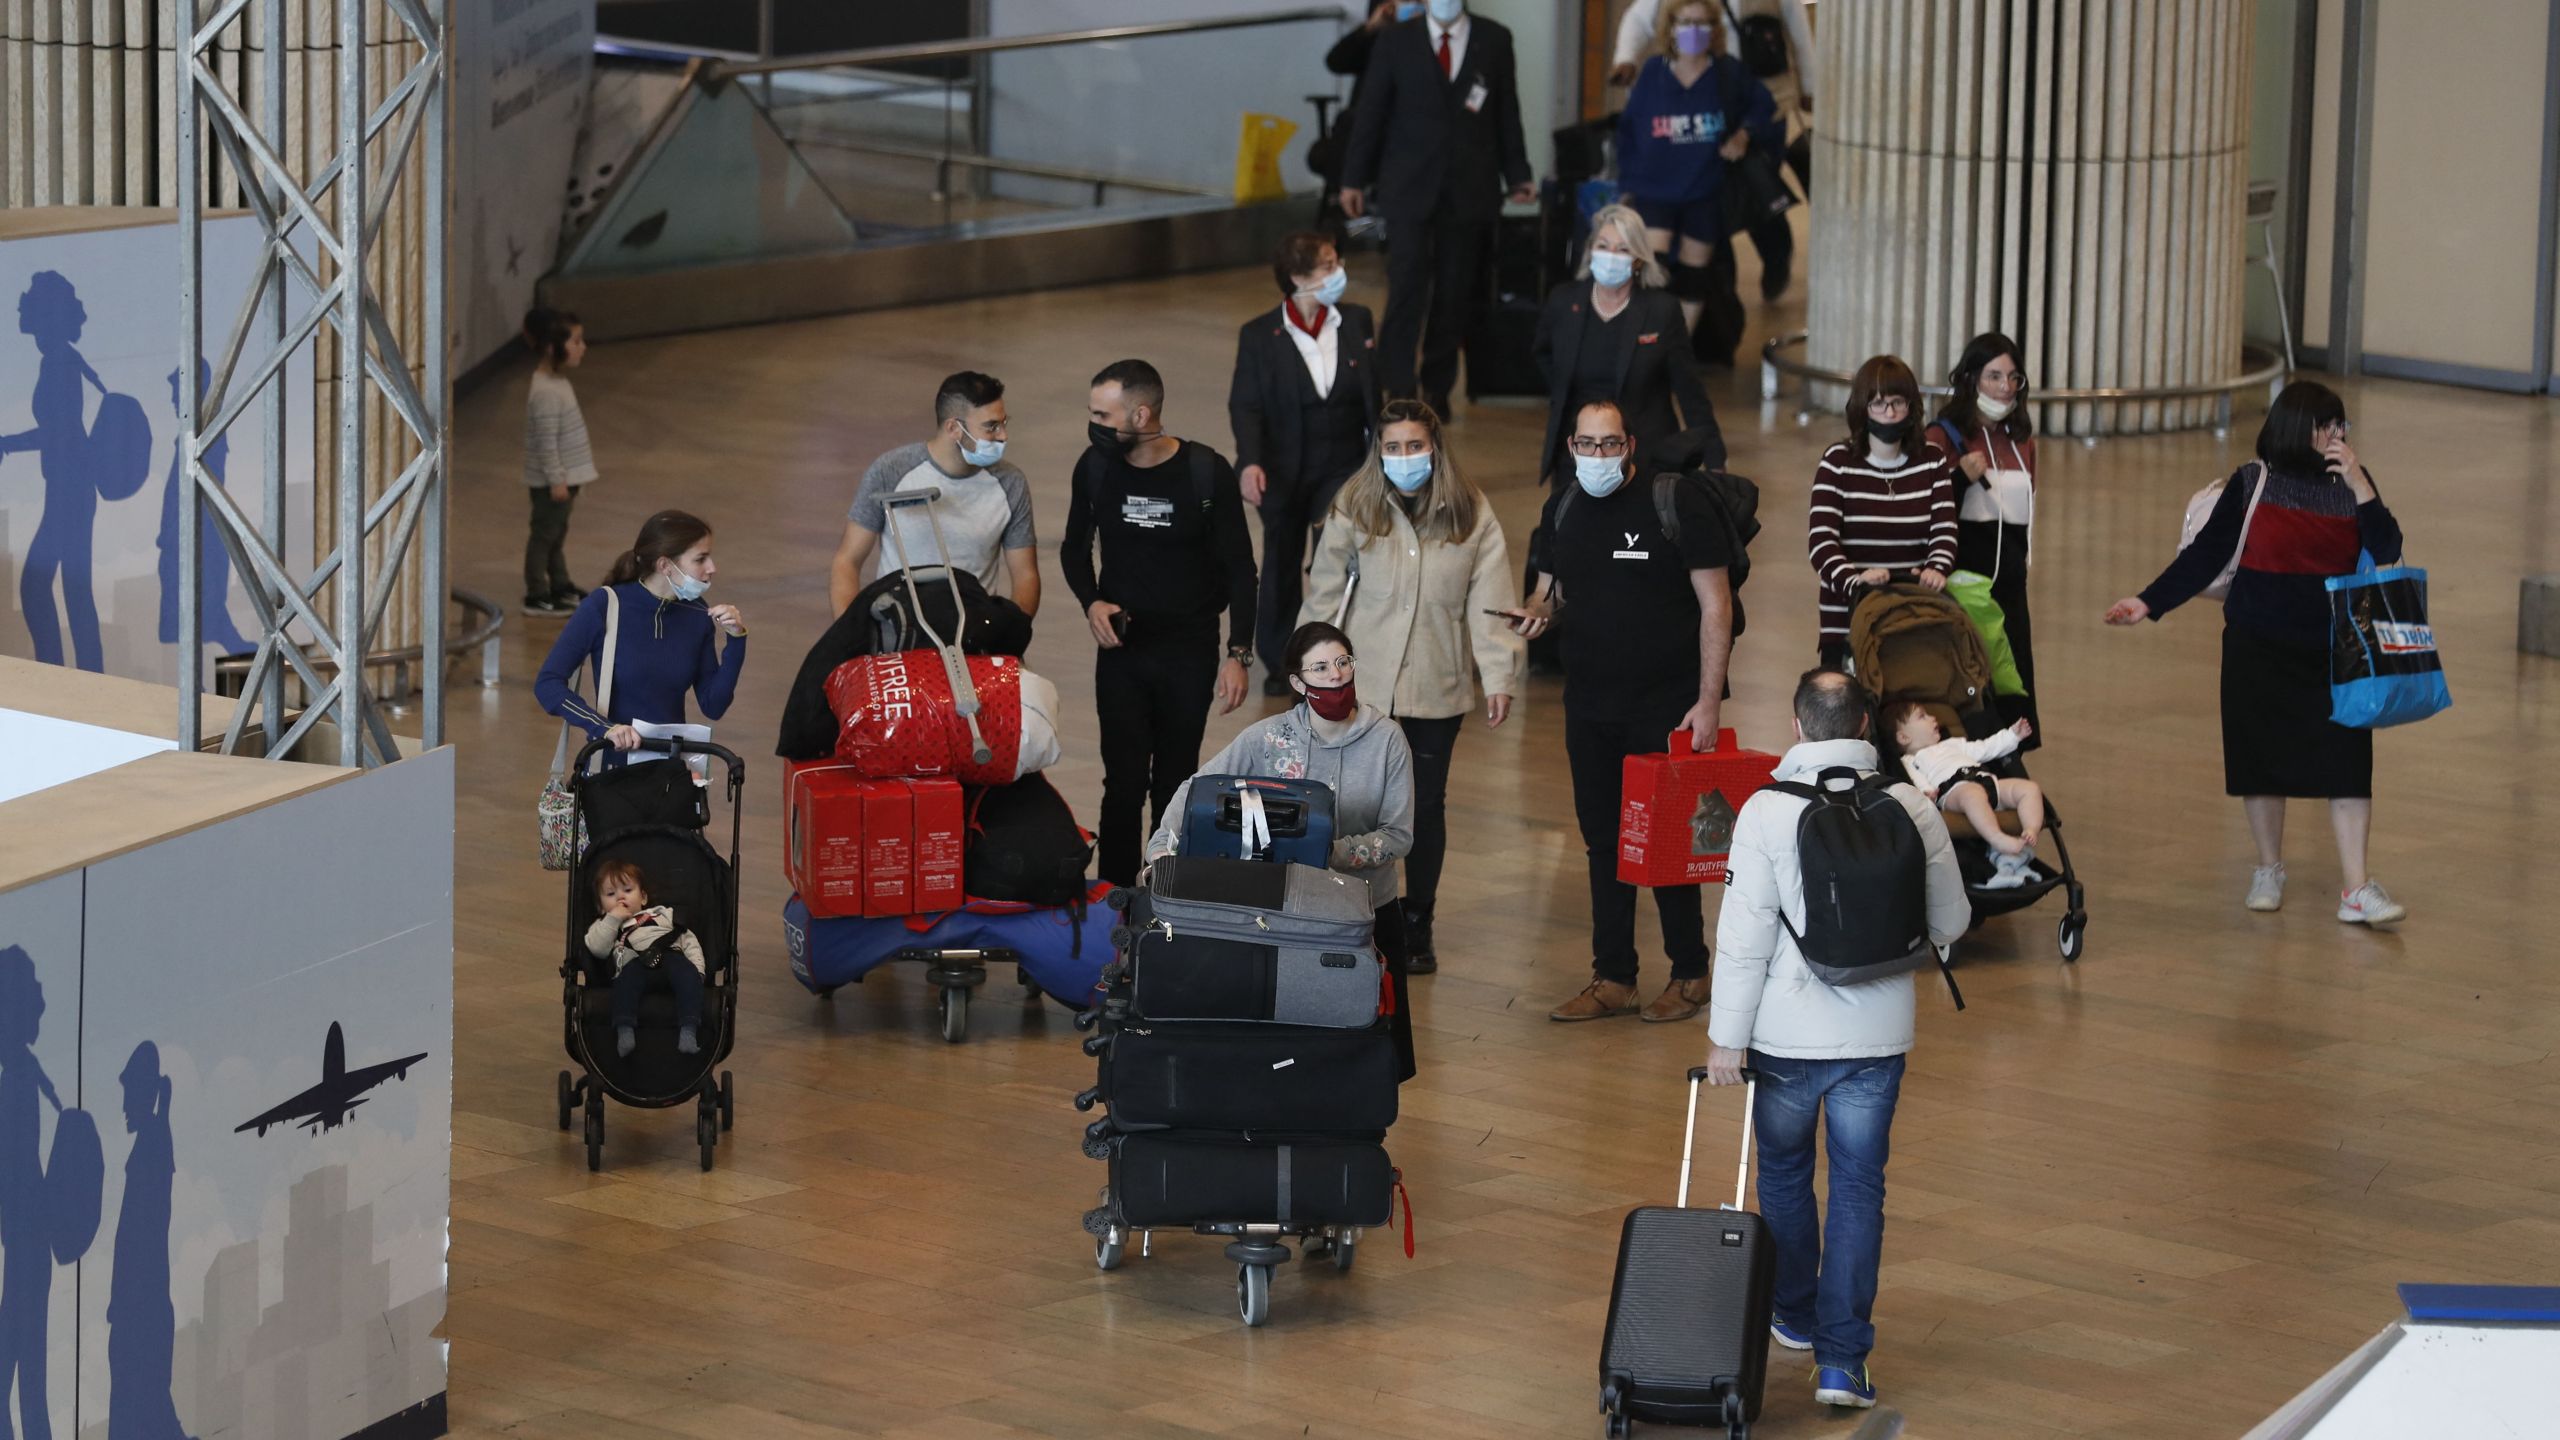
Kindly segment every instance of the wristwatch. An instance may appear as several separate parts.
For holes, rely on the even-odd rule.
[[[1224,655],[1226,660],[1249,665],[1255,654],[1250,646],[1230,644],[1225,649]]]

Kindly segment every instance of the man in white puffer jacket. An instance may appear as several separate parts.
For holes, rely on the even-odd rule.
[[[1839,988],[1814,976],[1787,930],[1806,924],[1796,837],[1805,799],[1765,790],[1745,803],[1736,824],[1715,947],[1709,1067],[1714,1084],[1737,1084],[1747,1063],[1761,1082],[1754,1112],[1760,1161],[1759,1200],[1777,1255],[1771,1335],[1785,1348],[1815,1351],[1817,1402],[1865,1407],[1876,1403],[1866,1359],[1875,1338],[1871,1318],[1881,1254],[1883,1177],[1905,1055],[1914,1041],[1915,971]],[[1794,702],[1797,743],[1781,758],[1774,779],[1812,782],[1826,767],[1875,772],[1868,696],[1848,675],[1819,668],[1800,679]],[[1908,784],[1891,787],[1920,834],[1925,856],[1927,921],[1931,942],[1944,949],[1967,929],[1971,911],[1949,835],[1935,806]],[[1817,1121],[1828,1125],[1830,1161],[1828,1240],[1812,1189]]]

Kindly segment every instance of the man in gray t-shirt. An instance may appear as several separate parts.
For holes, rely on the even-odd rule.
[[[1007,595],[1028,615],[1036,615],[1040,598],[1036,534],[1026,477],[1003,458],[1007,429],[1002,382],[985,374],[963,371],[943,380],[934,401],[938,430],[930,440],[893,449],[872,462],[857,489],[829,579],[831,609],[840,615],[869,579],[907,565],[949,563],[978,577],[991,593]],[[920,508],[901,510],[895,535],[882,544],[889,523],[886,496],[929,487],[939,491],[931,521]],[[934,521],[938,521],[943,551],[936,548]]]

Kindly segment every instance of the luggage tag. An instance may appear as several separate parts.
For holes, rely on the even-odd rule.
[[[1480,78],[1474,84],[1465,101],[1465,107],[1470,113],[1479,112],[1489,97],[1489,88]]]

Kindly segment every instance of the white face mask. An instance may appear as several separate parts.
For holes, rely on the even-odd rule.
[[[1622,457],[1576,455],[1574,459],[1577,483],[1593,498],[1604,498],[1622,486],[1626,478],[1626,467]]]
[[[1595,251],[1589,256],[1592,277],[1596,283],[1604,287],[1617,287],[1627,285],[1634,273],[1633,256],[1611,251]]]
[[[2015,400],[1998,400],[1977,391],[1976,402],[1977,413],[1986,420],[1997,421],[2004,419],[2015,410]]]

